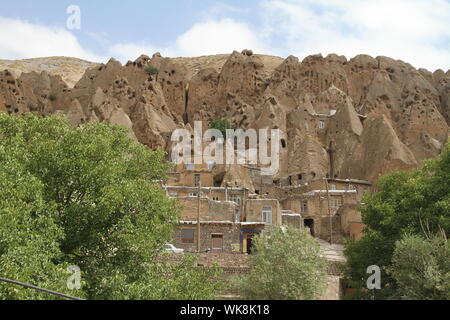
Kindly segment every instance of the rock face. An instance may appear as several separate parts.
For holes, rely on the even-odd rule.
[[[82,64],[90,67],[73,86],[64,72],[43,71],[37,67],[19,75],[13,70],[0,71],[0,111],[18,115],[31,112],[47,115],[65,111],[71,124],[75,126],[94,120],[105,121],[129,128],[130,136],[153,149],[159,148],[169,152],[171,132],[178,128],[192,128],[195,120],[209,121],[226,118],[242,129],[281,129],[281,147],[280,169],[274,179],[297,175],[310,179],[328,176],[340,178],[367,179],[375,183],[380,175],[393,170],[414,168],[420,165],[421,160],[438,156],[449,137],[450,111],[450,71],[439,70],[433,73],[423,69],[417,70],[407,63],[385,57],[357,56],[350,60],[333,54],[326,57],[319,55],[310,56],[301,61],[292,55],[286,59],[255,54],[250,49],[228,55],[193,58],[165,58],[157,53],[150,57],[144,55],[124,66],[113,58],[106,64]],[[224,183],[234,184],[239,180],[249,180],[238,168],[222,174],[226,178]],[[159,72],[150,72],[149,65],[157,68]],[[14,70],[10,61],[9,65],[0,64]]]

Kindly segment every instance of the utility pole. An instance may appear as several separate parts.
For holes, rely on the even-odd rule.
[[[197,251],[200,252],[201,248],[201,225],[200,214],[201,196],[201,182],[199,182],[198,189],[198,201],[197,220]]]
[[[330,195],[329,190],[328,179],[326,178],[324,178],[325,183],[326,187],[327,195],[328,213],[329,215],[330,233],[330,244],[333,244],[332,239],[332,217],[330,203]]]

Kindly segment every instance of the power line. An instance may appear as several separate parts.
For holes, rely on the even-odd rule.
[[[0,281],[15,285],[22,286],[22,287],[44,292],[53,295],[62,297],[71,300],[83,300],[83,299],[64,294],[54,291],[42,288],[29,284],[24,283],[17,281],[4,278],[0,277]]]

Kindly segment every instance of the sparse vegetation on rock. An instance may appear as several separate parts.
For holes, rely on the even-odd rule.
[[[159,73],[159,69],[152,65],[149,65],[145,67],[145,70],[147,74],[152,75],[150,76],[157,75]]]

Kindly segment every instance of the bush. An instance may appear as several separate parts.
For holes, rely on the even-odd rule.
[[[326,260],[322,257],[320,245],[316,241],[305,229],[297,229],[290,226],[285,227],[274,227],[255,239],[255,254],[251,256],[251,274],[240,279],[238,287],[241,294],[245,299],[264,300],[315,300],[323,291],[326,278]]]
[[[154,76],[152,75],[157,75],[159,73],[159,69],[152,65],[148,65],[145,69],[145,72],[149,75]]]
[[[229,129],[236,129],[236,126],[225,119],[220,119],[222,120],[214,120],[210,123],[210,127],[211,129],[215,129],[221,131],[223,137],[226,137],[226,130]]]
[[[435,236],[429,239],[425,239],[417,235],[407,235],[402,240],[397,242],[392,260],[392,266],[388,268],[388,272],[396,281],[398,285],[399,294],[403,295],[410,299],[427,300],[445,300],[450,299],[450,250],[449,241],[443,236]]]

